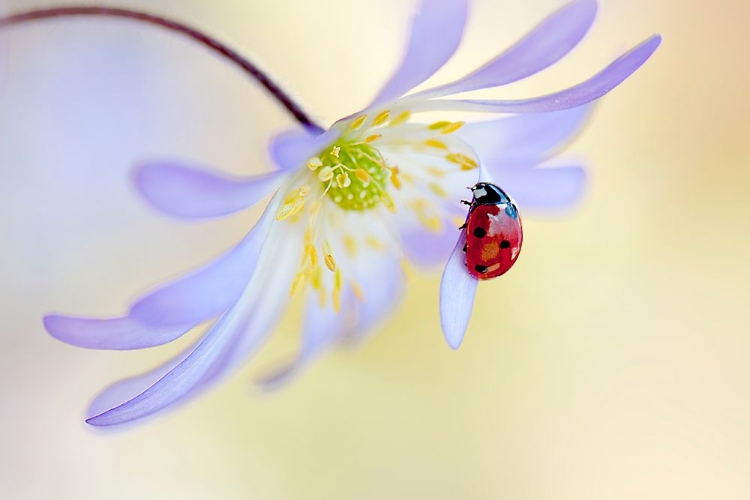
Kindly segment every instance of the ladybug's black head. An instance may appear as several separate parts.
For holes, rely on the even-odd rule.
[[[483,182],[479,182],[471,188],[474,198],[476,204],[484,205],[487,204],[510,204],[511,202],[507,194],[495,184]]]

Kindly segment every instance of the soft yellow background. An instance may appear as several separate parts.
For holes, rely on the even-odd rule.
[[[261,357],[219,389],[175,413],[124,433],[100,436],[81,422],[88,399],[106,383],[156,364],[179,346],[138,353],[92,352],[66,346],[47,337],[39,320],[46,311],[118,315],[137,293],[216,254],[244,235],[258,211],[215,222],[187,224],[156,215],[141,203],[128,183],[128,168],[139,159],[173,157],[206,162],[236,173],[260,171],[269,163],[264,149],[270,134],[290,124],[287,117],[245,76],[185,40],[132,22],[106,20],[54,21],[18,28],[1,38],[8,51],[0,103],[0,212],[3,220],[0,256],[3,332],[0,354],[0,497],[11,499],[562,499],[750,499],[750,341],[747,308],[749,290],[750,125],[750,8],[745,0],[602,0],[598,20],[583,45],[544,75],[487,95],[517,98],[557,90],[590,76],[626,48],[659,31],[665,43],[643,69],[601,103],[590,126],[570,150],[592,164],[590,189],[578,209],[564,218],[527,218],[524,257],[507,277],[481,286],[465,343],[457,353],[446,347],[439,329],[437,294],[439,272],[413,278],[403,306],[364,348],[329,354],[293,384],[270,397],[254,393],[251,378],[295,347],[298,307]],[[173,16],[211,32],[260,62],[325,123],[361,108],[384,81],[400,55],[413,2],[332,0],[232,1],[129,0],[115,3]],[[453,79],[497,53],[563,2],[555,0],[478,0],[474,5],[463,47],[432,82]],[[9,0],[6,11],[65,3],[56,1]]]

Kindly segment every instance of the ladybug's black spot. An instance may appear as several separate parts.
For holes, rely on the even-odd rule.
[[[467,251],[467,245],[466,243],[463,247],[463,252],[466,253]]]
[[[512,247],[510,241],[506,240],[502,240],[500,244],[500,248],[505,249]]]
[[[473,232],[473,235],[477,238],[484,238],[487,234],[485,229],[481,227],[476,227]]]
[[[475,271],[482,274],[487,273],[488,269],[486,266],[478,265],[475,266]]]

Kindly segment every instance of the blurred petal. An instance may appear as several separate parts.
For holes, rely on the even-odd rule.
[[[463,35],[467,14],[467,0],[421,0],[419,9],[412,22],[410,39],[404,56],[398,69],[374,100],[372,106],[395,100],[430,77],[448,61],[457,48]]]
[[[440,307],[441,323],[444,336],[451,349],[458,349],[463,340],[470,318],[478,281],[469,274],[465,265],[465,255],[463,250],[466,240],[465,231],[461,231],[458,241],[446,265],[442,278],[440,290]]]
[[[394,255],[378,254],[370,258],[358,260],[355,271],[355,278],[363,293],[362,301],[356,296],[353,301],[354,305],[357,309],[356,325],[347,332],[350,340],[361,340],[382,320],[391,316],[400,304],[406,282],[405,276],[398,257]]]
[[[421,92],[414,95],[424,98],[440,97],[475,90],[495,87],[508,84],[523,79],[547,68],[569,53],[582,39],[590,27],[596,14],[597,9],[596,0],[578,0],[567,5],[550,16],[537,26],[527,35],[512,47],[476,71],[458,81]]]
[[[346,287],[342,292],[341,310],[337,312],[329,301],[325,307],[321,308],[318,302],[318,297],[316,293],[311,293],[307,296],[301,349],[293,359],[261,377],[257,382],[262,388],[268,390],[277,388],[291,380],[307,363],[311,361],[324,351],[331,344],[341,338],[347,327],[352,321],[352,300],[350,288]]]
[[[129,317],[102,319],[73,317],[60,315],[49,315],[44,318],[44,325],[49,334],[59,340],[75,346],[92,349],[128,350],[146,348],[165,344],[178,338],[193,328],[196,324],[190,324],[170,326],[157,326],[145,325]]]
[[[250,207],[279,187],[284,177],[282,173],[277,172],[249,177],[234,177],[203,167],[196,167],[166,163],[153,163],[138,167],[134,173],[135,184],[139,192],[151,206],[169,215],[185,218],[207,218],[228,215]]]
[[[400,234],[404,252],[410,261],[416,265],[425,268],[429,268],[446,262],[450,254],[458,234],[456,227],[447,223],[442,232],[438,233],[433,232],[426,229],[420,224],[400,228]]]
[[[590,116],[593,105],[587,105],[556,112],[518,115],[491,121],[470,123],[455,133],[473,147],[483,162],[500,163],[524,160],[528,163],[538,163],[554,155],[577,135]]]
[[[661,42],[661,36],[655,35],[619,58],[599,73],[587,81],[565,90],[544,96],[529,99],[515,100],[444,100],[440,99],[423,101],[416,104],[410,104],[409,109],[413,111],[463,111],[505,113],[535,113],[557,111],[577,107],[595,100],[608,93],[630,76],[634,72],[651,56]]]
[[[257,260],[273,222],[280,198],[278,195],[269,205],[257,224],[234,249],[201,269],[161,287],[135,302],[129,314],[140,321],[155,325],[173,325],[189,323],[199,323],[219,315],[225,311],[239,298],[256,269]]]
[[[270,144],[270,153],[273,160],[280,169],[286,171],[294,170],[302,166],[312,157],[319,154],[320,150],[329,143],[337,138],[340,133],[337,129],[330,129],[322,134],[314,135],[310,129],[298,128],[283,132],[273,137]]]
[[[585,190],[587,178],[586,171],[581,165],[506,169],[493,172],[492,165],[488,165],[487,169],[491,174],[513,197],[522,211],[550,212],[568,209],[580,201]]]

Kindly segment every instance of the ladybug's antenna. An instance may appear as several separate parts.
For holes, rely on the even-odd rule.
[[[253,63],[220,41],[198,30],[173,20],[147,13],[124,9],[87,6],[70,6],[56,8],[32,10],[0,18],[0,29],[29,22],[53,18],[66,17],[95,16],[125,18],[157,26],[183,35],[199,43],[238,66],[259,83],[302,125],[322,133],[323,129],[313,122],[297,103],[261,70]]]

